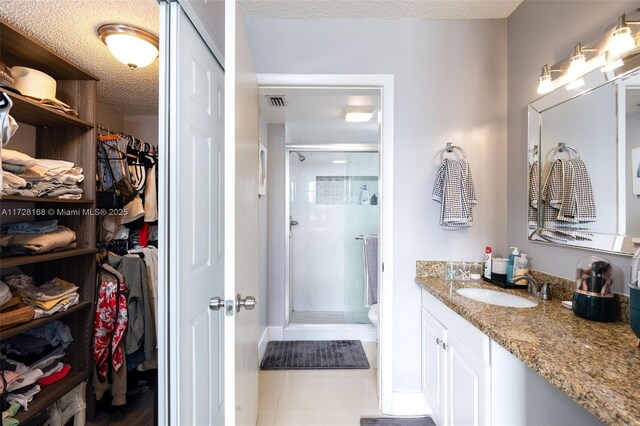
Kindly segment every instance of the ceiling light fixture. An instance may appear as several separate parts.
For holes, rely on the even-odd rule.
[[[632,21],[626,21],[626,15],[624,14],[618,18],[616,26],[607,47],[609,54],[613,57],[619,56],[636,47],[636,43],[633,37],[629,24],[633,24],[638,25],[640,22]]]
[[[344,108],[344,117],[347,122],[361,123],[370,121],[376,111],[376,107],[355,107],[349,106]]]
[[[158,56],[159,52],[159,41],[156,36],[144,30],[124,24],[107,24],[98,28],[98,34],[103,42],[109,49],[113,56],[121,62],[127,65],[132,70],[150,65]]]
[[[574,80],[585,74],[588,70],[586,62],[586,57],[584,52],[592,52],[596,49],[588,48],[583,48],[581,43],[578,43],[574,49],[574,53],[570,60],[570,64],[567,73],[568,77],[572,80]]]
[[[539,84],[537,90],[537,94],[545,94],[550,92],[555,89],[555,85],[552,80],[551,72],[560,72],[562,71],[550,69],[546,63],[542,69],[541,75],[539,79]]]

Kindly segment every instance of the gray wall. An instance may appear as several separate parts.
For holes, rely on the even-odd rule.
[[[527,208],[527,104],[539,97],[536,92],[541,67],[546,63],[552,65],[572,53],[574,45],[579,42],[587,43],[602,35],[607,27],[614,23],[619,15],[639,6],[639,2],[613,1],[524,1],[508,19],[508,195],[507,216],[509,244],[517,246],[530,255],[533,268],[571,279],[574,279],[576,262],[582,257],[593,253],[585,250],[532,243],[527,240],[526,228]],[[607,258],[616,266],[614,290],[629,293],[624,283],[628,278],[630,261],[628,257],[606,254]]]
[[[392,282],[395,300],[394,391],[420,391],[420,340],[420,290],[414,283],[416,259],[451,259],[482,260],[485,246],[506,247],[506,69],[507,29],[506,20],[443,21],[331,20],[246,20],[245,24],[257,73],[374,73],[395,75],[394,255],[395,271]],[[430,199],[438,163],[438,152],[450,141],[459,144],[467,151],[475,182],[479,203],[474,212],[476,222],[473,228],[462,231],[443,231],[439,225],[439,204]],[[271,138],[273,127],[269,126],[269,252],[272,257],[272,235],[283,236],[285,223],[276,219],[284,215],[284,198],[275,207],[272,186],[284,188],[284,178],[276,168],[284,166],[273,161],[281,152],[275,153]],[[269,262],[269,325],[284,326],[284,258],[278,253]]]

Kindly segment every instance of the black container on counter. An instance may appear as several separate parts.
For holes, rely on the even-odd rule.
[[[581,259],[578,263],[576,270],[576,289],[573,295],[573,310],[575,314],[585,319],[604,322],[611,322],[615,321],[616,313],[616,306],[614,297],[612,291],[612,286],[613,282],[612,277],[613,268],[607,260],[596,256],[590,256]]]

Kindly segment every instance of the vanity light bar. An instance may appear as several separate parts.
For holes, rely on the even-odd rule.
[[[609,72],[624,66],[624,56],[637,49],[640,42],[640,32],[631,30],[630,25],[640,25],[640,21],[633,21],[627,20],[627,14],[623,14],[617,20],[616,24],[611,26],[605,33],[605,35],[593,43],[594,47],[586,48],[580,42],[575,46],[573,54],[567,57],[562,61],[555,65],[553,69],[545,65],[542,69],[537,90],[537,94],[546,94],[565,84],[567,90],[572,90],[582,86],[581,77],[596,68],[600,68],[602,72]],[[635,9],[630,13],[640,17],[640,9]],[[556,78],[552,78],[552,72],[557,72],[563,75]],[[585,53],[590,53],[589,58]]]

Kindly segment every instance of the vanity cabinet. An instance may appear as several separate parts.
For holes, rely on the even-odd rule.
[[[488,337],[472,326],[428,293],[423,292],[422,327],[422,385],[425,396],[432,410],[435,422],[439,425],[475,425],[490,424],[490,341]]]

